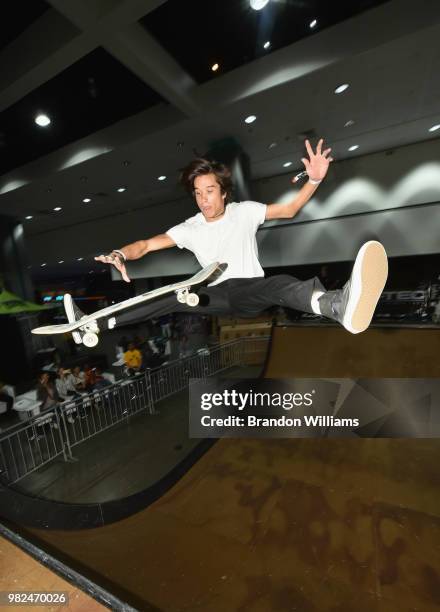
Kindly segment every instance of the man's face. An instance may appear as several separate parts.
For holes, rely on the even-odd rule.
[[[222,195],[220,186],[214,174],[211,173],[197,177],[194,181],[194,194],[198,205],[207,222],[214,221],[223,214],[225,205],[225,198],[226,194]]]

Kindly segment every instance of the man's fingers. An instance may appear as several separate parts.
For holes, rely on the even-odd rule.
[[[312,158],[314,155],[313,150],[308,139],[307,141],[306,139],[305,144],[307,152],[308,153],[310,158]]]
[[[330,162],[333,162],[335,160],[331,157],[330,157],[326,159]]]
[[[321,155],[322,146],[323,142],[323,139],[321,138],[318,143],[317,148],[317,155]]]
[[[310,164],[309,160],[306,158],[302,158],[301,160],[305,167],[306,171],[308,171]]]
[[[326,157],[327,157],[327,155],[331,152],[331,148],[327,148],[323,153],[323,156]]]

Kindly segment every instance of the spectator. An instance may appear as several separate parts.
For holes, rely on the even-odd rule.
[[[91,368],[90,364],[85,364],[84,369],[84,379],[85,389],[88,390],[93,390],[93,388],[96,382],[96,379],[95,368]]]
[[[80,366],[75,366],[72,370],[72,377],[75,390],[80,392],[81,390],[85,390],[86,385],[85,384],[85,375],[83,371],[81,371]]]
[[[57,372],[57,377],[55,382],[57,391],[59,396],[63,401],[73,397],[80,397],[76,390],[74,380],[70,370],[66,370],[62,367],[60,367]]]
[[[7,414],[13,411],[14,398],[9,395],[4,388],[5,384],[4,383],[0,381],[0,402],[2,402],[6,404],[6,414]]]
[[[142,366],[142,355],[140,351],[136,349],[134,343],[130,342],[128,346],[128,350],[124,354],[124,360],[129,372],[131,375],[135,373],[140,371]]]
[[[112,383],[104,377],[102,370],[100,367],[96,367],[95,370],[95,375],[96,381],[93,387],[93,391],[98,391],[106,387],[111,386]]]
[[[51,380],[50,382],[49,374],[44,371],[39,374],[37,389],[37,399],[41,404],[41,409],[45,410],[49,408],[57,406],[60,400],[57,390],[55,386]]]

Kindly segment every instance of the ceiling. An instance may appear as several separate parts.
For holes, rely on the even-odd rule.
[[[117,215],[183,197],[177,184],[178,170],[196,154],[205,153],[213,142],[233,137],[249,155],[254,179],[290,172],[282,164],[292,160],[292,168],[299,168],[305,134],[323,136],[332,147],[335,161],[438,137],[440,132],[429,133],[429,127],[440,122],[440,3],[436,0],[419,0],[416,6],[408,0],[350,0],[332,3],[322,0],[272,0],[259,12],[250,8],[249,1],[191,0],[54,0],[17,1],[4,6],[0,34],[0,213],[23,219],[26,235],[40,235],[67,226],[78,227],[92,219]],[[33,119],[38,112],[46,112],[53,122],[47,127],[36,126]],[[343,94],[335,95],[334,89],[343,82],[351,85]],[[250,126],[243,121],[250,113],[258,117]],[[214,61],[220,65],[216,73],[210,69]],[[354,144],[360,145],[356,151],[347,151]]]

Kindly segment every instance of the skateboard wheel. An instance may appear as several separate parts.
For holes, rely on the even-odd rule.
[[[88,332],[84,334],[82,341],[85,346],[91,348],[97,345],[98,343],[98,335],[94,333],[90,332]]]
[[[198,305],[199,301],[199,296],[195,293],[191,293],[187,295],[186,300],[186,304],[189,306],[194,307]]]
[[[182,291],[183,292],[177,292],[177,298],[178,302],[182,303],[186,303],[187,300],[186,293]]]

